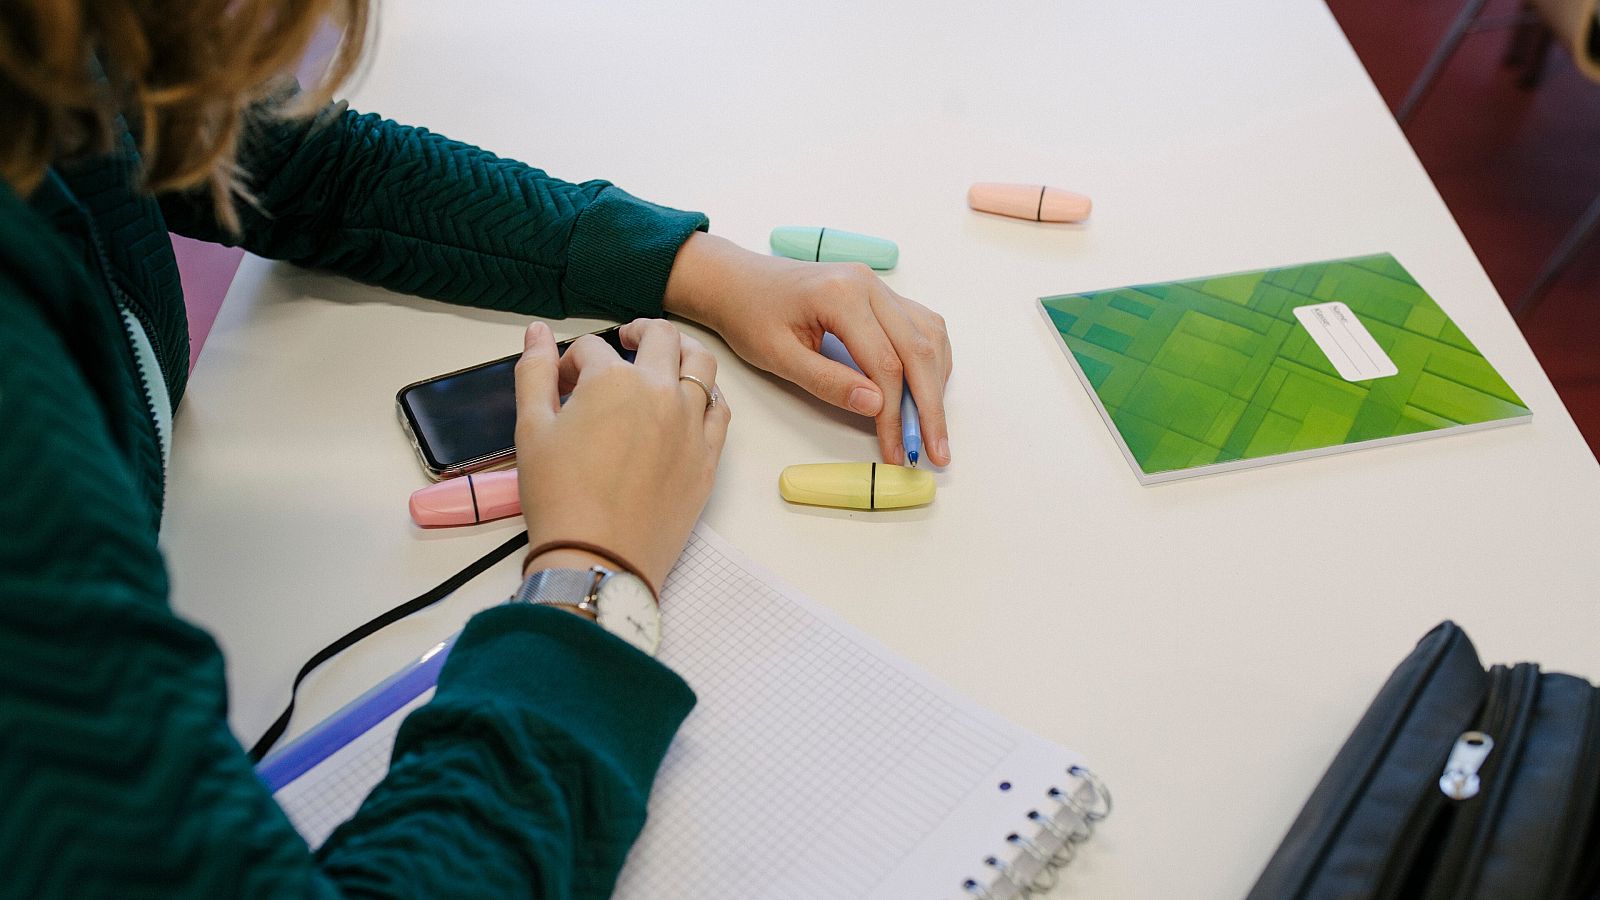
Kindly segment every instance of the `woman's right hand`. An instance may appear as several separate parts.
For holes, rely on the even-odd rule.
[[[728,404],[720,397],[710,409],[702,387],[679,376],[692,375],[714,388],[717,359],[699,342],[665,321],[640,319],[621,327],[622,344],[637,351],[634,364],[627,363],[602,339],[587,335],[579,338],[560,356],[549,327],[534,321],[525,333],[525,349],[516,367],[517,420],[515,437],[522,508],[533,548],[550,541],[583,541],[606,549],[637,566],[651,587],[659,592],[708,498],[730,420]],[[529,562],[528,570],[616,564],[578,551],[558,549]],[[559,397],[571,394],[563,407]]]

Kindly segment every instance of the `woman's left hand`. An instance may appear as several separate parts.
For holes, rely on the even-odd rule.
[[[716,236],[696,233],[681,248],[671,271],[665,297],[665,309],[715,329],[743,360],[793,382],[834,406],[875,418],[881,455],[886,462],[903,463],[900,405],[903,384],[908,384],[918,408],[926,456],[936,465],[948,465],[951,457],[942,395],[952,369],[952,353],[943,317],[892,290],[864,265],[849,263],[811,263],[753,253]],[[862,373],[820,354],[823,334],[831,332],[842,341]]]

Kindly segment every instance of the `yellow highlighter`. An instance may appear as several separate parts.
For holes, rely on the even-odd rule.
[[[935,481],[930,471],[877,463],[821,463],[788,466],[780,473],[779,488],[781,496],[788,502],[840,508],[868,510],[905,508],[931,503],[935,494]]]

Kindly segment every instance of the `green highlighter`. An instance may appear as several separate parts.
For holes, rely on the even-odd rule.
[[[770,239],[772,252],[777,255],[797,260],[826,262],[861,262],[876,270],[894,269],[898,259],[898,246],[892,241],[877,237],[828,228],[809,226],[781,226],[773,229]]]

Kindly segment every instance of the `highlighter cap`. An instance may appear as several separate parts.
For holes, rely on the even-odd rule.
[[[416,491],[410,496],[409,507],[413,521],[424,527],[438,527],[468,525],[520,514],[521,510],[516,469],[509,469],[468,475],[433,484]]]
[[[881,463],[822,463],[789,466],[781,472],[779,482],[780,495],[789,502],[838,508],[867,510],[906,508],[931,503],[935,494],[935,482],[931,472]]]
[[[1087,196],[1057,188],[1035,184],[975,183],[969,189],[967,197],[968,205],[975,210],[1032,221],[1055,222],[1078,222],[1088,218],[1093,205]]]
[[[898,247],[892,240],[829,228],[809,226],[781,226],[773,229],[770,238],[771,251],[777,255],[805,261],[836,262],[861,262],[876,270],[893,269],[898,262]]]
[[[412,519],[419,525],[425,527],[441,527],[474,524],[478,521],[471,484],[466,476],[451,479],[427,486],[414,492],[409,499],[409,509]]]

